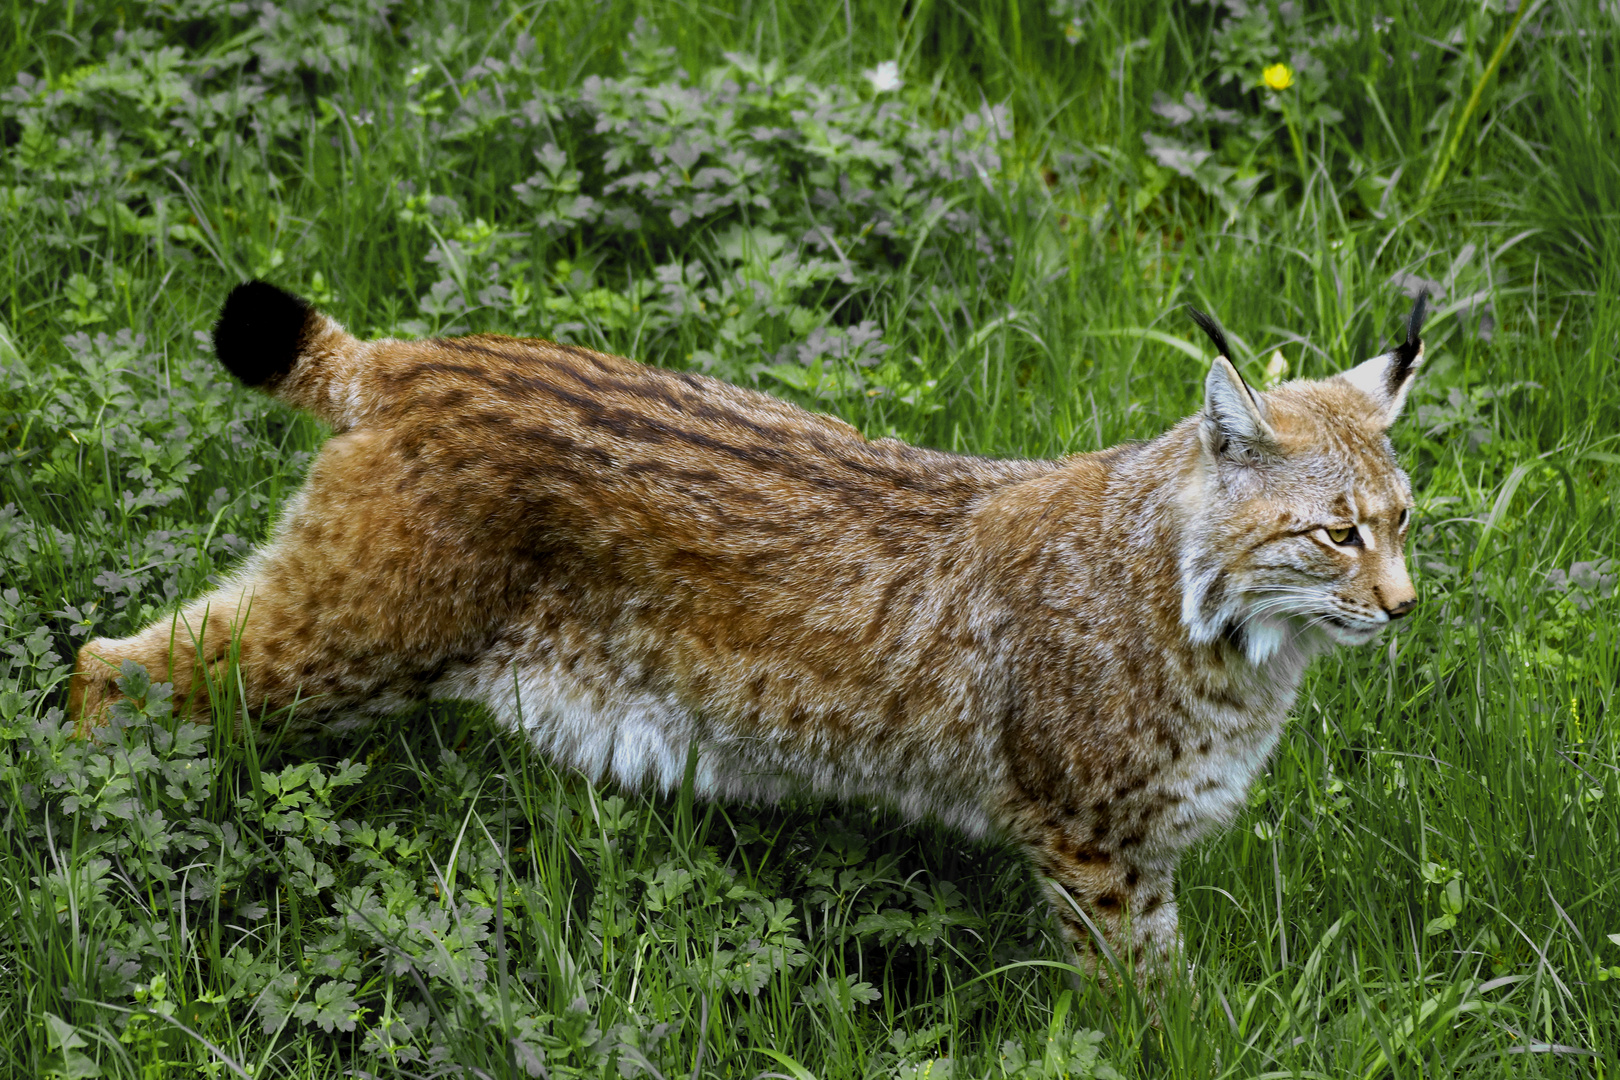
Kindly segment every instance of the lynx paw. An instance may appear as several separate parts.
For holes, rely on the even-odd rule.
[[[110,706],[122,697],[115,683],[121,675],[122,657],[116,647],[116,643],[107,639],[94,639],[78,651],[69,691],[68,712],[78,738],[88,737],[95,729],[106,725]]]

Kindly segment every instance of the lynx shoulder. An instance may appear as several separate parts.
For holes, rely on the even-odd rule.
[[[1416,603],[1403,555],[1411,492],[1387,438],[1421,359],[1421,299],[1401,345],[1342,374],[1256,393],[1242,381],[1215,321],[1197,315],[1217,347],[1200,411],[1153,441],[1055,461],[995,461],[864,439],[852,426],[746,389],[565,345],[492,336],[410,342],[356,339],[298,298],[256,281],[232,291],[213,335],[221,362],[244,382],[322,417],[335,430],[269,536],[228,583],[128,639],[93,639],[80,652],[69,705],[83,731],[103,722],[125,659],[171,681],[195,717],[209,716],[208,675],[231,660],[264,724],[362,725],[426,698],[473,699],[561,762],[594,778],[671,788],[697,747],[696,787],[704,795],[766,801],[791,792],[876,800],[1023,847],[1085,964],[1097,962],[1086,919],[1147,971],[1178,948],[1172,877],[1181,850],[1231,819],[1275,743],[1309,657],[1330,644],[1363,644]]]

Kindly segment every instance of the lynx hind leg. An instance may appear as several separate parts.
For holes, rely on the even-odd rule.
[[[1106,985],[1112,985],[1115,963],[1131,972],[1138,989],[1149,990],[1175,971],[1181,955],[1181,941],[1173,889],[1174,859],[1152,859],[1072,840],[1060,835],[1030,847],[1030,857],[1042,876],[1042,884],[1062,932],[1075,951],[1080,967]],[[1111,962],[1091,928],[1099,930]]]
[[[125,661],[133,661],[144,667],[154,683],[173,682],[175,710],[194,719],[207,720],[210,700],[199,674],[228,657],[234,640],[240,640],[247,606],[241,590],[222,590],[148,626],[135,635],[121,639],[95,638],[80,648],[70,686],[69,715],[81,737],[107,722],[109,707],[122,697],[116,686]]]
[[[128,638],[92,640],[80,650],[68,707],[80,735],[108,722],[108,707],[120,697],[116,685],[124,660],[142,663],[154,682],[173,682],[176,713],[206,723],[212,714],[207,679],[220,677],[229,663],[246,708],[256,717],[299,728],[332,728],[333,714],[344,714],[337,727],[369,726],[380,715],[408,704],[416,687],[409,664],[401,661],[399,644],[368,633],[367,612],[319,572],[316,563],[298,557],[299,544],[274,546],[260,553],[250,577],[196,601]],[[354,586],[374,598],[387,592],[368,580]]]

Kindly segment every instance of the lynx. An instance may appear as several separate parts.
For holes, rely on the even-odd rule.
[[[694,746],[698,794],[762,802],[792,793],[879,801],[971,834],[1000,836],[1026,853],[1083,968],[1098,973],[1101,956],[1150,972],[1180,952],[1173,878],[1180,851],[1232,820],[1275,744],[1309,659],[1327,646],[1364,644],[1417,603],[1403,557],[1412,494],[1387,437],[1422,358],[1420,297],[1397,346],[1335,377],[1255,391],[1240,376],[1218,323],[1193,312],[1217,348],[1200,411],[1156,439],[1053,461],[989,460],[864,438],[853,426],[753,391],[568,345],[488,335],[424,341],[358,340],[303,300],[259,281],[231,292],[212,336],[220,362],[244,383],[316,414],[335,430],[266,541],[225,585],[129,638],[91,640],[80,652],[69,705],[82,733],[106,721],[121,663],[131,659],[174,684],[182,710],[209,717],[208,677],[234,661],[249,702],[270,722],[351,728],[425,699],[472,699],[559,762],[594,778],[669,790],[682,782]]]

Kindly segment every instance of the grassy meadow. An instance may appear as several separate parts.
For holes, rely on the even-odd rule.
[[[0,0],[0,1031],[0,1077],[845,1077],[1620,1077],[1620,741],[1611,712],[1620,675],[1620,156],[1620,6],[1605,0],[1211,0],[533,0]],[[1209,354],[1183,307],[1218,313],[1252,382],[1331,373],[1382,349],[1423,287],[1434,293],[1426,369],[1393,436],[1418,493],[1410,557],[1421,605],[1394,636],[1316,662],[1278,752],[1234,828],[1185,857],[1178,889],[1192,974],[1156,1007],[1075,981],[1026,868],[1009,852],[863,806],[710,804],[601,787],[556,770],[471,708],[438,705],[356,737],[290,743],[259,727],[227,677],[210,727],[175,723],[164,687],[130,672],[131,709],[110,751],[72,740],[62,715],[72,654],[89,635],[123,635],[207,587],[261,537],[326,435],[314,422],[229,383],[205,336],[229,286],[258,275],[312,298],[360,335],[489,332],[553,337],[760,387],[884,434],[970,454],[1056,456],[1154,435],[1197,407]]]

